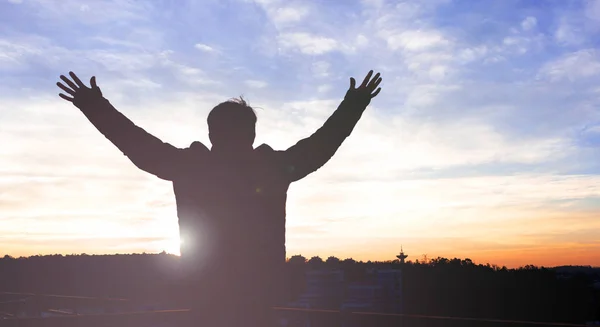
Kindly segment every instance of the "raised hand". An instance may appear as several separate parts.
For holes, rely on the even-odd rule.
[[[65,100],[73,103],[77,107],[97,101],[102,98],[102,93],[100,89],[96,83],[95,76],[91,77],[90,82],[91,88],[85,86],[77,76],[72,72],[68,72],[73,81],[72,81],[63,75],[59,76],[68,86],[68,87],[61,83],[62,82],[57,82],[57,86],[70,95],[70,96],[60,93],[59,96]]]
[[[366,76],[361,84],[358,88],[355,87],[356,83],[355,79],[351,77],[350,80],[350,87],[347,93],[347,97],[351,97],[355,99],[370,102],[371,99],[378,95],[382,88],[378,87],[382,80],[378,72],[372,79],[373,71],[372,69]]]

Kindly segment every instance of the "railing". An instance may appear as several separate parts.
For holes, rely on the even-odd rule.
[[[580,327],[589,326],[584,324],[506,320],[439,316],[406,314],[348,311],[278,307],[274,307],[275,314],[288,320],[287,327],[304,326],[309,322],[311,327],[326,327],[337,326],[360,327],[364,326],[375,327],[383,326],[414,327],[426,326],[431,327],[463,327],[530,326],[549,326]],[[49,300],[36,303],[38,311],[38,317],[18,317],[11,313],[2,311],[5,305],[12,301],[2,301],[0,305],[0,313],[7,313],[3,318],[0,314],[0,326],[13,327],[69,327],[74,326],[97,327],[138,327],[168,327],[189,326],[191,315],[189,309],[117,312],[112,313],[84,314],[73,311],[68,311],[56,309],[49,309]],[[124,299],[98,298],[71,296],[0,292],[5,295],[10,294],[20,296],[19,303],[25,302],[22,297],[27,295],[28,299],[58,299],[64,301],[74,301],[96,303],[126,304],[121,310],[127,307],[133,308],[131,301]],[[55,315],[50,317],[41,317],[42,312]]]

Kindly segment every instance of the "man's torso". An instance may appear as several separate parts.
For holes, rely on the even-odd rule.
[[[229,279],[228,284],[235,284],[239,287],[261,287],[280,274],[285,258],[285,213],[286,195],[289,184],[277,157],[278,153],[265,146],[256,149],[250,155],[233,160],[222,158],[209,152],[199,156],[191,156],[185,167],[185,174],[179,179],[173,182],[179,220],[180,233],[182,240],[182,258],[199,276],[204,276],[208,279]],[[195,151],[191,148],[187,151]]]

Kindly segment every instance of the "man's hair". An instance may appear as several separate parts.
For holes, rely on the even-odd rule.
[[[213,108],[209,114],[207,120],[209,126],[213,125],[214,126],[235,120],[238,122],[243,121],[254,124],[256,124],[257,118],[255,111],[246,101],[241,95],[239,98],[234,98],[220,104]]]

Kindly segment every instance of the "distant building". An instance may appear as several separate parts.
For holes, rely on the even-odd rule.
[[[344,297],[344,272],[341,270],[314,270],[306,272],[306,287],[305,292],[298,298],[299,299],[289,304],[295,307],[318,308],[326,309],[327,308],[337,308]]]
[[[345,291],[344,274],[343,270],[314,270],[306,272],[306,288],[303,294],[295,301],[288,303],[288,306],[294,308],[301,308],[338,309],[340,304],[343,300]],[[312,325],[311,323],[315,316],[300,312],[296,314],[291,313],[286,315],[286,319],[281,320],[282,325],[301,326],[307,327]]]
[[[341,304],[341,310],[350,310],[359,309],[365,311],[388,312],[401,313],[401,298],[402,290],[401,286],[402,272],[400,269],[382,269],[370,272],[371,276],[369,281],[353,283],[349,284],[347,288],[346,297],[345,301]]]
[[[341,304],[340,309],[348,311],[380,311],[380,302],[383,292],[382,286],[373,282],[358,282],[348,284],[345,301]]]
[[[382,311],[386,312],[401,313],[402,311],[402,269],[389,269],[387,270],[379,270],[377,273],[378,284],[382,287]]]
[[[344,272],[340,270],[313,270],[306,273],[306,288],[303,294],[295,301],[288,303],[289,307],[298,308],[339,309],[343,311],[355,312],[359,311],[366,312],[377,312],[402,313],[402,268],[408,255],[404,254],[402,247],[400,254],[396,256],[400,261],[399,269],[371,269],[367,271],[367,279],[360,282],[346,283],[344,279]],[[300,310],[297,314],[286,314],[286,320],[282,325],[293,326],[311,326],[311,319],[314,319],[314,315],[303,314]],[[352,326],[352,322],[343,322],[343,326]]]

